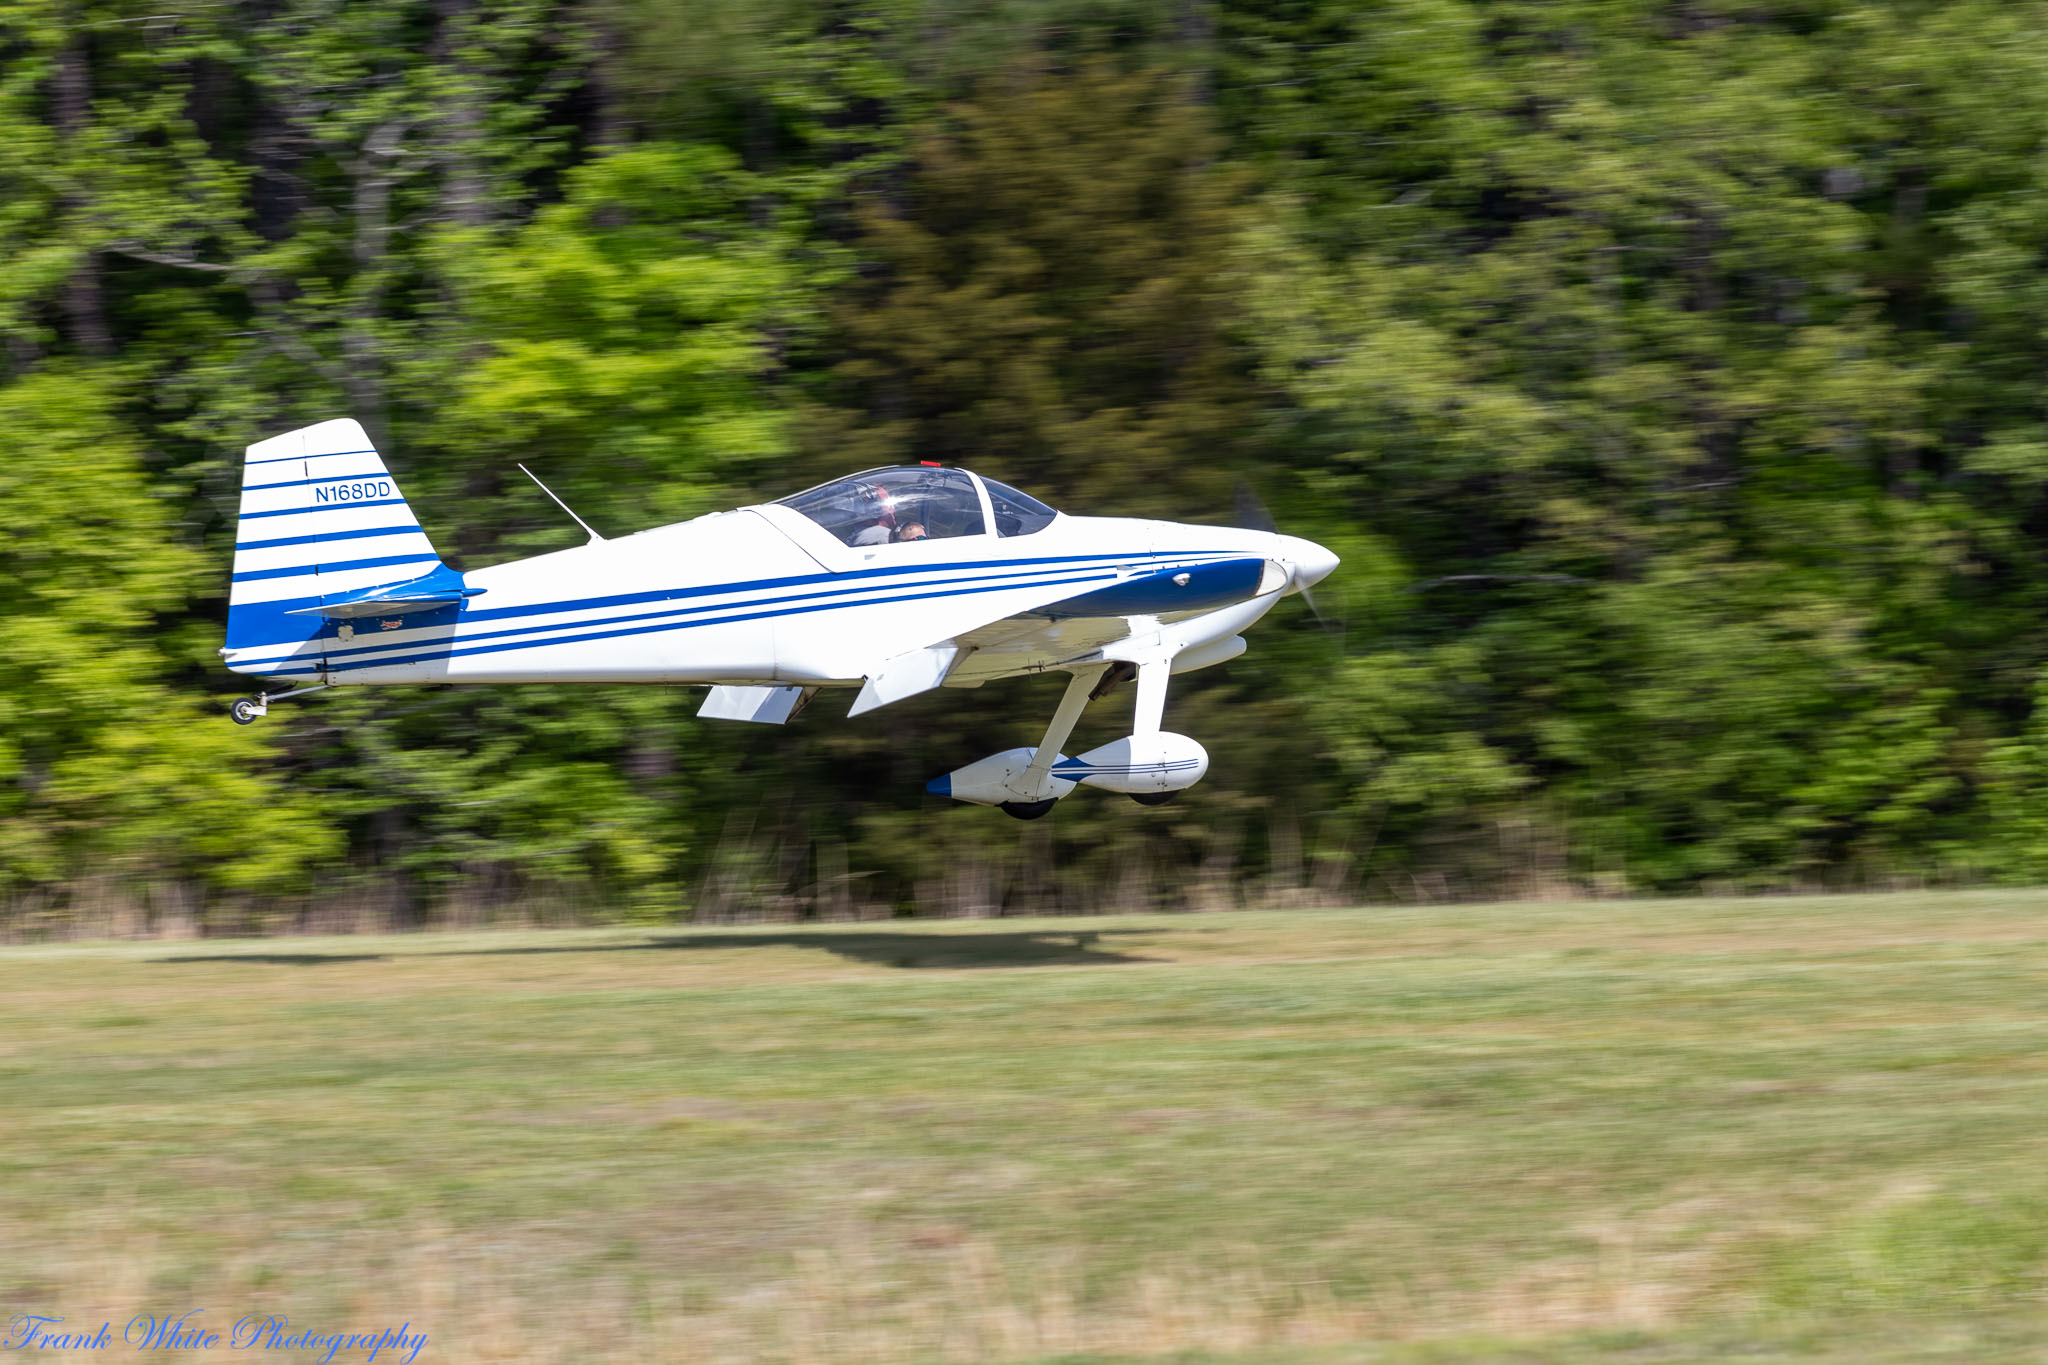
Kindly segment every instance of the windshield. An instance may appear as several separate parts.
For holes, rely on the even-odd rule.
[[[874,470],[810,489],[779,501],[813,520],[850,547],[980,535],[986,531],[980,501],[972,481],[963,471],[923,466],[911,466]]]
[[[1054,509],[1015,489],[984,476],[982,481],[990,496],[991,507],[998,535],[1006,537],[1032,534],[1050,524],[1057,515]]]

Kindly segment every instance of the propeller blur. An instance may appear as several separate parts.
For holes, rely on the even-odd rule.
[[[961,469],[924,465],[873,469],[781,499],[624,536],[462,573],[444,565],[358,422],[337,419],[248,447],[222,657],[229,669],[294,687],[236,701],[233,718],[249,724],[282,697],[339,686],[420,684],[639,683],[710,686],[700,717],[784,724],[823,687],[859,688],[850,717],[938,687],[977,687],[996,679],[1059,671],[1071,680],[1041,744],[990,756],[931,781],[928,790],[1031,819],[1083,784],[1157,804],[1202,778],[1209,759],[1198,742],[1161,729],[1169,675],[1224,662],[1246,648],[1241,633],[1290,593],[1303,593],[1338,566],[1327,548],[1277,531],[1061,514],[1019,491]],[[1074,758],[1059,752],[1088,702],[1127,680],[1136,682],[1132,734]]]

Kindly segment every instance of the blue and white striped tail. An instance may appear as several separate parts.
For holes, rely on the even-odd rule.
[[[300,679],[324,672],[324,642],[334,625],[318,614],[293,614],[341,594],[414,579],[440,568],[440,560],[359,422],[340,418],[248,446],[237,530],[224,657],[230,670]]]

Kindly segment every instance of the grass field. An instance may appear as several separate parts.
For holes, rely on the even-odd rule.
[[[903,1362],[1168,1357],[1246,1365],[1406,1362],[2048,1361],[2048,893],[1974,894],[1372,909],[1174,917],[48,946],[0,950],[0,1314],[58,1314],[84,1326],[195,1310],[218,1330],[255,1311],[325,1331],[424,1330],[422,1360]]]

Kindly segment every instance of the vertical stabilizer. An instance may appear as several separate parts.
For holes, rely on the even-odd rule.
[[[234,671],[282,677],[308,677],[324,671],[324,644],[334,627],[320,615],[290,614],[341,594],[415,579],[441,568],[440,561],[407,503],[358,421],[341,418],[294,431],[247,447],[233,564],[225,660]]]

